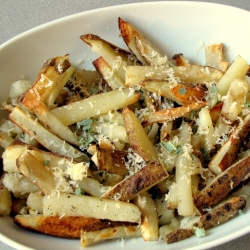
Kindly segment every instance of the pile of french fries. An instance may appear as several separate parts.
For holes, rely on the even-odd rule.
[[[2,103],[2,107],[9,112],[9,119],[2,120],[0,127],[0,144],[3,149],[3,172],[0,182],[0,216],[12,215],[15,223],[25,229],[65,238],[79,238],[82,246],[92,245],[109,239],[142,237],[144,241],[154,241],[163,240],[170,244],[195,235],[201,237],[205,235],[205,230],[227,221],[240,213],[245,206],[250,190],[247,184],[250,171],[250,155],[248,139],[250,128],[250,117],[249,64],[239,55],[231,64],[223,58],[223,44],[213,44],[205,47],[206,62],[202,65],[191,64],[183,54],[176,54],[171,58],[162,54],[131,24],[119,18],[118,23],[120,33],[128,49],[124,50],[96,35],[90,34],[81,35],[80,39],[91,47],[97,58],[93,63],[95,70],[78,69],[70,63],[68,55],[51,58],[43,65],[33,84],[23,80],[15,81],[11,87],[9,97]]]

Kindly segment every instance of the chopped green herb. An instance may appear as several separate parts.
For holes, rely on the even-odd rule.
[[[245,105],[246,108],[250,108],[250,102],[246,102]]]
[[[223,133],[222,138],[223,140],[227,141],[229,139],[228,135],[224,134]]]
[[[50,163],[50,161],[49,160],[45,160],[43,163],[44,166],[48,166]]]
[[[80,187],[76,189],[75,190],[75,195],[83,195],[84,194],[84,190]]]
[[[216,85],[212,85],[211,92],[213,93],[217,93],[217,89]]]
[[[187,91],[186,88],[182,87],[184,88],[180,88],[178,91],[181,95],[185,95]]]
[[[181,145],[179,145],[175,146],[171,141],[165,142],[164,140],[160,145],[166,150],[171,153],[174,152],[176,153],[174,154],[180,154],[178,153],[182,152],[182,148]]]
[[[176,154],[180,154],[182,151],[182,147],[180,143],[178,146],[177,144],[177,149],[175,153]]]
[[[245,213],[240,209],[239,208],[238,213],[239,215],[243,215]]]
[[[171,153],[172,152],[177,150],[177,149],[174,144],[170,141],[167,142],[163,141],[162,143],[161,141],[161,146],[166,150]]]
[[[206,236],[205,235],[205,229],[203,228],[195,228],[195,234],[198,238]]]
[[[87,146],[91,143],[95,141],[95,139],[91,134],[89,131],[86,135],[86,138],[82,137],[80,137],[79,142],[81,144],[84,146]]]
[[[90,130],[91,126],[92,122],[93,123],[92,119],[87,119],[83,120],[79,122],[77,122],[77,128],[78,130],[81,129],[84,131],[86,131]]]

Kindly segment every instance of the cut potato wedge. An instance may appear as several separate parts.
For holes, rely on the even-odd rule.
[[[134,199],[137,195],[142,193],[148,190],[153,186],[165,179],[169,176],[165,169],[163,167],[158,161],[154,162],[150,162],[144,167],[132,175],[128,177],[116,185],[107,192],[100,197],[111,199],[114,200],[118,200],[125,201]]]
[[[64,238],[68,238],[75,239],[80,238],[81,234],[81,229],[85,226],[90,225],[101,220],[92,218],[87,218],[80,216],[65,216],[61,217],[57,216],[30,215],[15,215],[14,220],[15,224],[25,229],[48,235]]]
[[[221,71],[210,67],[206,67],[198,65],[192,65],[188,66],[175,66],[171,67],[159,66],[158,67],[152,66],[126,66],[126,77],[125,86],[137,86],[143,81],[147,79],[159,79],[163,80],[164,79],[170,81],[178,82],[180,81],[186,83],[195,84],[199,83],[201,84],[205,82],[216,81],[220,80],[223,75]]]
[[[4,186],[3,181],[3,175],[0,179],[0,216],[2,216],[9,215],[11,212],[11,207],[12,203],[11,192]]]
[[[135,238],[140,236],[141,234],[138,225],[131,225],[128,223],[123,223],[119,222],[117,223],[106,221],[98,223],[97,223],[92,226],[87,226],[82,228],[81,237],[80,242],[81,240],[81,246],[85,247],[91,245],[101,242],[106,240],[115,239]]]
[[[136,205],[130,203],[102,198],[83,195],[78,196],[76,195],[65,194],[61,194],[58,196],[44,196],[43,201],[43,216],[81,216],[90,218],[105,219],[116,221],[136,222],[136,223],[140,222],[141,218],[141,213]]]
[[[111,150],[98,147],[97,150],[97,164],[96,164],[99,171],[105,171],[109,173],[125,176],[126,175],[128,175],[128,170],[126,169],[125,162],[126,157],[127,153],[125,151]]]
[[[244,119],[237,127],[228,140],[219,150],[213,157],[209,163],[208,166],[213,173],[217,175],[221,173],[233,164],[237,158],[239,151],[240,147],[247,137],[248,133],[250,130],[250,114],[248,114]]]
[[[172,83],[164,80],[150,79],[148,79],[141,82],[141,86],[148,91],[154,92],[155,93],[161,96],[163,96],[171,100],[176,102],[181,105],[186,105],[201,101],[204,101],[205,93],[205,89],[200,87],[190,87],[182,84],[178,84],[178,83],[173,85]]]
[[[9,119],[32,137],[36,139],[39,143],[52,152],[60,154],[74,159],[78,159],[80,161],[88,161],[89,159],[87,155],[72,146],[59,138],[50,132],[35,119],[28,114],[20,108],[19,107],[15,107],[9,116]]]
[[[173,65],[168,60],[167,56],[165,56],[161,55],[159,51],[137,30],[129,23],[125,21],[121,18],[118,19],[118,24],[121,34],[122,37],[124,41],[128,47],[144,65]]]
[[[183,54],[176,54],[173,56],[173,60],[175,60],[177,66],[190,66],[190,65],[188,61],[184,56]]]
[[[111,66],[105,61],[103,57],[100,57],[93,61],[93,64],[95,68],[102,78],[108,85],[111,89],[124,88],[125,86],[124,81],[120,78],[118,74],[114,72]]]
[[[45,194],[51,194],[56,188],[56,182],[54,178],[53,173],[46,168],[39,160],[30,153],[28,152],[23,152],[17,159],[17,166],[20,172],[34,184],[38,186]]]
[[[231,198],[226,201],[225,201],[217,207],[212,210],[211,212],[207,212],[206,214],[201,216],[198,223],[195,223],[194,226],[197,227],[207,229],[218,225],[223,223],[236,216],[239,212],[239,210],[242,210],[246,205],[246,199],[242,196],[240,197],[235,197]]]
[[[45,102],[47,98],[53,99],[54,100],[49,102],[52,103],[57,97],[58,93],[63,87],[69,79],[72,74],[74,69],[71,65],[69,61],[69,56],[59,57],[53,58],[47,61],[43,66],[38,75],[36,80],[34,82],[28,89],[21,97],[19,102],[29,110],[32,111],[37,102]],[[57,88],[60,85],[60,90],[53,92],[53,89]]]
[[[194,204],[201,214],[204,214],[205,209],[216,205],[231,192],[234,188],[238,186],[242,180],[244,180],[246,176],[250,173],[250,156],[247,156],[236,162],[220,174],[194,197]]]
[[[207,105],[207,103],[205,102],[196,102],[198,103],[188,104],[190,105],[185,105],[178,107],[169,109],[156,111],[156,112],[149,115],[146,120],[142,122],[142,126],[145,127],[153,123],[162,123],[172,121],[180,117],[186,117],[193,111],[194,111],[198,110]]]
[[[96,52],[97,53],[104,58],[104,59],[118,75],[124,82],[125,79],[125,67],[128,63],[128,65],[134,64],[133,56],[130,52],[118,47],[115,45],[103,39],[96,35],[90,34],[86,34],[81,36],[80,35],[80,39],[91,47],[92,51]]]
[[[146,161],[154,161],[158,159],[158,157],[152,143],[147,135],[140,122],[133,111],[127,107],[125,107],[122,112],[123,115],[125,128],[127,133],[130,146],[132,147],[134,151],[138,154]]]
[[[138,101],[140,96],[139,94],[134,92],[133,90],[128,88],[119,89],[104,93],[95,95],[77,102],[72,103],[64,106],[53,109],[52,111],[65,125],[69,125],[83,120],[89,118],[102,114],[108,113],[110,111],[119,109],[132,104]],[[67,116],[64,115],[67,113]]]
[[[140,226],[141,233],[144,240],[145,241],[157,241],[159,238],[159,224],[157,211],[156,206],[154,201],[149,194],[149,193],[146,192],[141,194],[136,196],[136,197],[133,201],[134,204],[137,205],[142,213],[142,220]]]
[[[213,44],[206,47],[205,49],[206,65],[220,70],[224,73],[227,69],[229,65],[229,63],[223,59],[223,44],[221,43],[219,44]]]
[[[244,77],[249,69],[249,65],[245,60],[245,59],[240,56],[237,56],[234,61],[227,70],[216,86],[217,88],[218,93],[222,96],[226,95],[230,86],[231,82],[235,79],[240,79]]]

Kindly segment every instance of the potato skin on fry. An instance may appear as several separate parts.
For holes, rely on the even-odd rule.
[[[213,180],[213,182],[208,185],[202,190],[198,194],[194,199],[194,203],[201,214],[204,214],[204,209],[217,204],[225,197],[230,193],[232,189],[239,185],[242,180],[250,173],[250,156],[247,156],[234,164],[219,175]]]
[[[249,131],[250,131],[250,114],[248,114],[231,135],[228,141],[221,147],[217,153],[212,159],[208,165],[211,171],[217,174],[221,173],[225,170],[235,162],[238,154],[239,149],[242,144],[246,139]]]
[[[125,201],[133,199],[136,195],[148,190],[150,188],[154,185],[167,178],[168,174],[162,166],[159,161],[154,161],[156,162],[151,162],[147,165],[132,175],[116,185],[110,190],[106,193],[101,196],[103,198],[116,199],[121,201]]]
[[[112,226],[113,222],[111,222],[109,226],[110,227],[105,227],[101,229],[96,228],[96,230],[91,231],[91,229],[85,226],[82,230],[81,237],[80,242],[81,240],[81,246],[85,247],[86,246],[92,245],[103,241],[113,239],[120,238],[124,239],[125,238],[134,238],[140,236],[140,230],[138,226],[139,225],[129,225],[123,224],[119,225],[119,224]]]
[[[156,152],[152,143],[148,137],[140,122],[133,111],[128,107],[124,107],[122,111],[123,118],[124,120],[124,124],[127,134],[130,145],[136,153],[140,155],[145,161],[155,161],[159,158]]]
[[[207,229],[218,225],[224,222],[237,215],[238,211],[242,209],[246,206],[246,199],[243,196],[239,197],[234,197],[227,202],[226,202],[213,210],[214,211],[208,212],[200,218],[199,222],[194,225],[195,226],[201,228]]]
[[[64,238],[80,238],[81,232],[82,227],[85,226],[90,225],[99,221],[101,221],[97,219],[93,218],[87,218],[79,216],[66,216],[61,218],[58,216],[53,216],[33,215],[15,215],[14,220],[15,224],[25,229],[53,236]]]
[[[113,150],[106,149],[104,148],[99,147],[97,149],[97,153],[98,165],[97,167],[99,171],[106,171],[106,172],[123,176],[128,174],[128,171],[125,166],[125,158],[127,154],[125,151]]]
[[[169,244],[173,243],[186,239],[190,237],[194,234],[194,230],[192,229],[184,229],[180,228],[182,229],[178,229],[166,235],[167,243]]]

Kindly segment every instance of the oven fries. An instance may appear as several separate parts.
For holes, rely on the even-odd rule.
[[[12,84],[9,96],[1,105],[9,114],[9,119],[0,123],[0,144],[3,149],[3,173],[0,179],[0,216],[14,214],[14,222],[21,228],[63,238],[78,238],[80,245],[84,247],[111,239],[142,237],[145,242],[163,240],[169,244],[191,237],[201,231],[203,237],[206,230],[226,221],[235,216],[245,207],[249,193],[242,195],[239,190],[242,183],[246,185],[250,174],[250,145],[247,139],[250,131],[250,97],[249,78],[246,74],[249,69],[248,62],[239,55],[232,63],[224,60],[223,44],[212,44],[205,48],[206,63],[202,65],[190,63],[181,51],[175,51],[172,57],[161,52],[135,27],[119,17],[118,27],[127,49],[123,49],[94,34],[85,34],[80,36],[81,41],[90,46],[97,57],[93,62],[94,70],[77,69],[71,64],[69,55],[49,59],[42,67],[33,83],[21,80]]]

